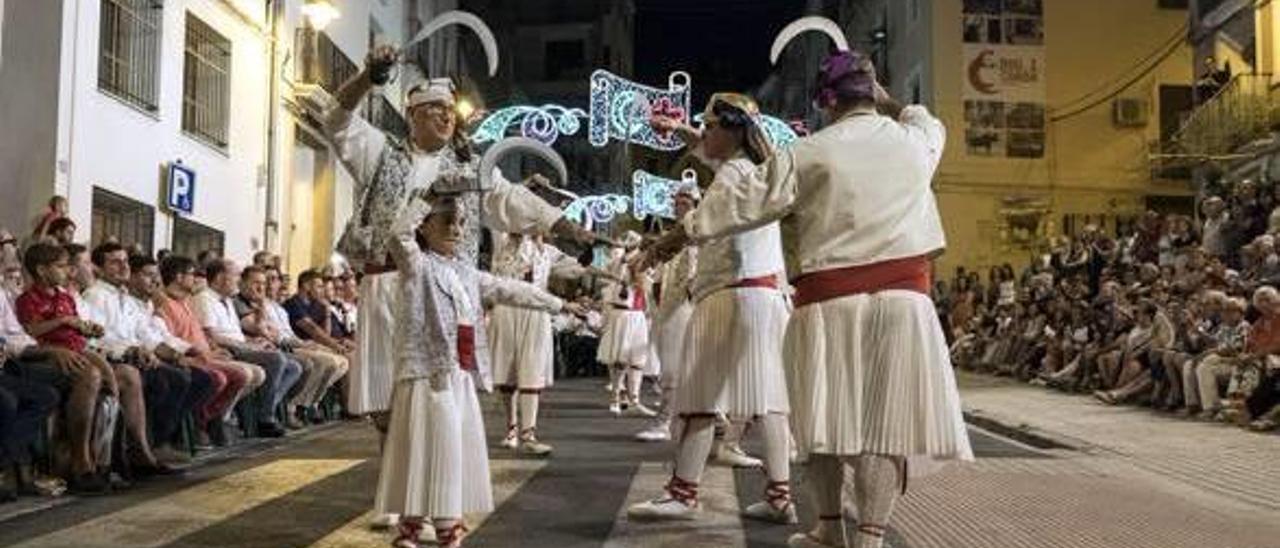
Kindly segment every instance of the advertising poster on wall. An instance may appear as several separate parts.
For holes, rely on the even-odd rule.
[[[966,152],[973,156],[1022,158],[1042,158],[1045,151],[1045,102],[1044,25],[1042,0],[963,0],[962,86],[965,120]]]

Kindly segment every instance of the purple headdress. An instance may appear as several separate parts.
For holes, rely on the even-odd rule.
[[[815,99],[821,107],[839,101],[855,102],[875,100],[875,75],[869,58],[864,54],[854,51],[838,51],[827,58],[822,64],[817,77],[817,89]]]

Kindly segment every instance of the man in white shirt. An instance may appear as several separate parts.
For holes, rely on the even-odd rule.
[[[142,342],[168,363],[175,364],[181,373],[190,377],[190,385],[184,397],[178,401],[176,417],[198,414],[198,409],[206,405],[221,389],[215,377],[201,366],[197,349],[171,332],[162,318],[156,314],[153,298],[161,291],[161,277],[157,262],[150,255],[135,255],[129,258],[130,278],[128,288],[129,294],[124,302],[124,312],[138,323],[139,337]],[[157,445],[172,444],[170,455],[183,455],[178,446],[179,422],[168,425],[155,424]]]
[[[301,376],[302,366],[270,342],[259,338],[251,339],[244,334],[239,318],[235,312],[232,300],[238,289],[238,269],[232,261],[224,259],[211,262],[205,267],[207,287],[192,298],[192,305],[210,341],[231,353],[236,360],[256,364],[264,369],[266,377],[257,411],[257,425],[259,435],[265,437],[282,437],[285,432],[276,419],[275,411]]]
[[[191,373],[179,363],[181,353],[145,333],[151,328],[150,315],[138,314],[137,308],[128,304],[131,299],[127,291],[130,274],[127,252],[119,243],[107,242],[92,250],[91,258],[99,274],[96,280],[80,293],[84,307],[80,312],[83,317],[104,327],[103,335],[90,343],[113,363],[124,364],[137,369],[143,383],[143,398],[148,412],[137,420],[151,423],[150,427],[142,427],[137,436],[143,439],[136,449],[141,454],[143,465],[140,472],[145,475],[150,472],[167,473],[167,469],[162,466],[153,470],[148,466],[156,464],[148,434],[154,435],[161,443],[170,441],[177,430],[184,409],[180,407],[191,388]]]

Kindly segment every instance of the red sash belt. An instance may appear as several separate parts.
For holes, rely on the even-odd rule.
[[[475,331],[474,326],[466,325],[458,325],[457,332],[457,339],[456,344],[459,364],[461,369],[467,371],[473,371],[477,369],[475,354]]]
[[[632,293],[631,306],[631,310],[642,311],[646,309],[647,304],[644,289],[637,286]]]
[[[794,281],[796,292],[793,305],[799,307],[850,295],[872,293],[893,289],[913,291],[926,295],[930,295],[931,285],[930,261],[927,256],[923,255],[864,265],[820,271],[802,275]]]
[[[777,275],[768,275],[764,276],[742,279],[726,287],[733,289],[740,288],[759,288],[778,289],[779,285]]]

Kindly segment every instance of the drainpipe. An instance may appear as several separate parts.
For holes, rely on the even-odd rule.
[[[276,147],[277,141],[279,98],[279,85],[278,64],[279,48],[276,40],[282,17],[283,0],[266,0],[266,25],[268,32],[269,63],[267,73],[268,92],[266,122],[266,133],[265,186],[266,198],[262,245],[263,250],[272,251],[277,239],[279,228],[277,209],[277,152]]]

